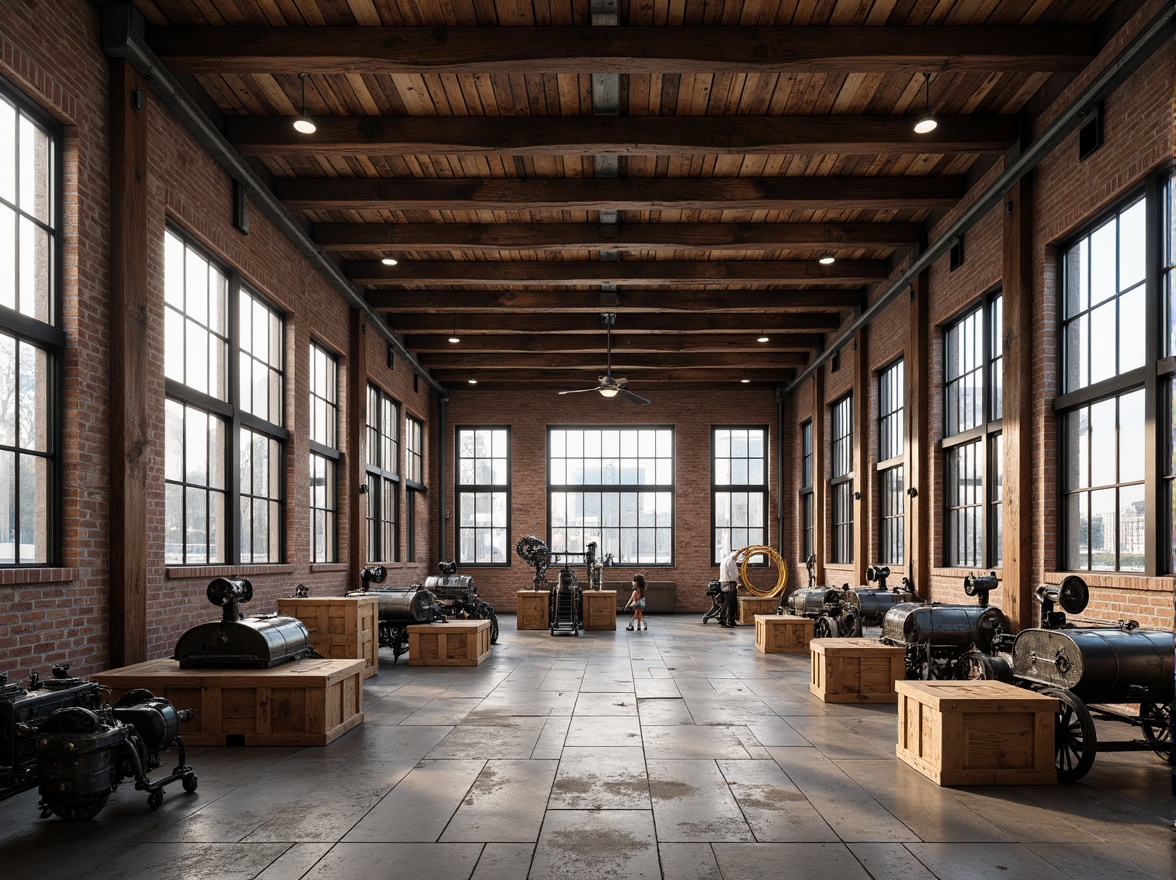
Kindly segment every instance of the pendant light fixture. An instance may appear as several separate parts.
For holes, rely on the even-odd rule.
[[[924,73],[925,93],[925,113],[916,123],[914,127],[915,132],[921,134],[929,133],[937,128],[937,122],[932,114],[930,100],[929,91],[930,73]]]
[[[455,344],[460,343],[460,338],[457,331],[457,320],[455,316],[453,332],[448,339],[448,343]]]
[[[391,256],[386,256],[381,259],[382,265],[391,267],[398,265],[398,260]]]
[[[825,253],[819,258],[818,262],[822,265],[830,265],[835,263],[836,258],[830,253]]]
[[[305,91],[306,81],[310,74],[308,73],[300,73],[299,75],[301,82],[301,112],[299,117],[292,123],[295,130],[302,134],[315,134],[317,127],[314,122],[307,116],[306,109]]]

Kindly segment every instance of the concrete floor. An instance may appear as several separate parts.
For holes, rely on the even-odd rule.
[[[94,821],[80,825],[38,818],[35,790],[0,803],[0,874],[12,878],[210,880],[391,880],[545,880],[549,878],[744,878],[949,880],[1174,877],[1170,769],[1151,753],[1101,754],[1085,780],[1067,786],[940,788],[894,758],[896,708],[823,705],[808,694],[808,657],[758,654],[752,627],[725,631],[693,614],[652,618],[646,632],[589,633],[578,638],[515,630],[513,617],[503,616],[501,640],[491,659],[478,668],[409,668],[383,650],[380,674],[365,684],[365,724],[323,748],[198,748],[188,754],[201,782],[192,796],[173,785],[158,813],[147,811],[144,795],[124,785]],[[1127,738],[1126,726],[1100,726],[1103,737]]]

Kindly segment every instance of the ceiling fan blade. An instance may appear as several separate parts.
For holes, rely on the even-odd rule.
[[[599,391],[601,386],[590,388],[565,391],[558,392],[559,395],[563,395],[579,393],[594,392]]]
[[[651,401],[623,387],[619,389],[619,394],[623,396],[632,403],[636,405],[649,405]]]

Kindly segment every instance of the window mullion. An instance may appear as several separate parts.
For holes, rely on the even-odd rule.
[[[240,405],[240,359],[241,355],[240,334],[240,275],[229,271],[227,289],[227,324],[229,341],[227,354],[226,375],[226,394],[231,410],[227,434],[224,466],[228,491],[226,502],[226,518],[228,526],[228,544],[225,561],[231,564],[240,564],[240,545],[242,534],[241,507],[241,464],[242,459]]]
[[[1159,382],[1156,369],[1150,367],[1161,359],[1160,343],[1162,300],[1160,268],[1164,241],[1161,232],[1164,215],[1161,205],[1164,188],[1159,175],[1153,174],[1145,182],[1145,262],[1144,317],[1145,321],[1144,432],[1144,507],[1145,513],[1143,574],[1153,577],[1164,569],[1164,546],[1158,539],[1164,518],[1161,512],[1161,493],[1159,475],[1162,471],[1161,458],[1165,451],[1164,426],[1160,417],[1164,409],[1159,404]],[[1146,528],[1148,518],[1156,527]]]

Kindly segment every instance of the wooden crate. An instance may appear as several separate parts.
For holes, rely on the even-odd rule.
[[[617,592],[612,590],[586,590],[582,592],[583,600],[583,621],[585,630],[604,630],[615,631],[617,618]]]
[[[409,666],[477,666],[491,656],[490,631],[490,620],[470,620],[466,621],[450,621],[442,623],[411,625],[407,627],[409,638]]]
[[[325,657],[335,659],[361,659],[365,661],[364,678],[376,675],[378,671],[378,597],[370,596],[306,598],[281,598],[276,601],[279,614],[295,617],[305,625],[310,635],[311,645]]]
[[[897,681],[898,710],[897,757],[940,785],[1001,785],[1054,784],[1056,780],[1054,761],[1054,730],[1057,699],[995,681]]]
[[[547,630],[549,625],[549,595],[547,591],[520,590],[516,592],[517,609],[516,630]]]
[[[737,596],[738,609],[737,622],[746,625],[753,625],[757,615],[775,615],[779,604],[778,597],[763,598],[751,596]]]
[[[808,654],[813,635],[813,621],[807,618],[786,615],[762,614],[755,616],[755,648],[763,653]]]
[[[905,677],[904,663],[905,648],[887,645],[875,640],[860,638],[824,638],[812,640],[810,692],[825,702],[897,703],[895,682]]]
[[[181,669],[177,660],[159,659],[95,674],[93,678],[112,689],[112,701],[133,688],[145,688],[171,702],[178,709],[195,709],[194,718],[179,727],[185,745],[324,746],[362,722],[362,680],[364,661],[357,659],[319,659],[294,661],[268,669]]]

